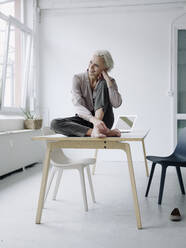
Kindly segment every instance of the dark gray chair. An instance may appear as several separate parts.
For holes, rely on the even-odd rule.
[[[152,162],[152,165],[149,179],[147,187],[145,196],[147,197],[148,195],[151,183],[155,168],[156,164],[160,164],[162,168],[161,176],[159,193],[158,204],[161,204],[162,200],[163,193],[165,180],[166,172],[168,166],[174,166],[176,169],[177,174],[182,194],[186,195],[185,194],[185,191],[180,167],[186,167],[186,127],[182,129],[179,131],[178,143],[173,153],[169,156],[166,157],[150,156],[145,157]]]

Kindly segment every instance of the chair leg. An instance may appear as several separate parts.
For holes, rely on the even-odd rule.
[[[79,168],[81,169],[78,169],[80,174],[80,178],[82,191],[83,198],[84,206],[85,211],[88,211],[87,197],[86,190],[85,181],[84,172],[84,168]]]
[[[146,191],[145,197],[149,196],[148,195],[151,183],[154,172],[155,167],[156,163],[152,163],[151,172],[150,170],[150,175],[147,188]]]
[[[177,174],[180,186],[182,194],[186,195],[185,194],[185,191],[183,181],[180,167],[176,167]]]
[[[97,162],[97,158],[98,154],[97,156],[98,152],[98,148],[97,150],[96,148],[94,156],[96,160],[94,165],[93,163],[92,173],[94,176],[96,167]]]
[[[61,168],[57,168],[58,172],[58,176],[57,176],[55,188],[53,194],[53,200],[56,200],[56,196],[59,188],[59,186],[61,179],[63,171],[63,169]]]
[[[167,167],[163,167],[162,165],[162,170],[160,183],[159,196],[158,200],[158,204],[161,205],[163,193],[165,180],[166,172]]]
[[[49,180],[48,185],[45,196],[45,200],[43,201],[46,201],[48,195],[51,185],[52,182],[55,174],[56,172],[56,168],[52,167],[52,170],[51,175]]]
[[[86,168],[88,179],[91,193],[92,199],[95,204],[96,200],[95,202],[95,196],[93,187],[91,175],[90,170],[89,164]]]

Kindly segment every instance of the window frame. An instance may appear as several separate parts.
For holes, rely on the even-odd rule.
[[[5,36],[6,43],[5,41],[6,46],[3,47],[4,51],[3,52],[3,59],[2,74],[2,78],[0,78],[1,83],[0,81],[1,86],[0,91],[0,111],[1,109],[1,108],[3,101],[2,102],[3,98],[3,85],[5,73],[4,70],[7,68],[4,66],[4,62],[7,61],[6,54],[7,46],[7,35],[8,25],[6,31],[6,38]],[[8,24],[9,18],[1,12],[0,13],[0,19],[1,19],[6,22],[7,22],[7,26]]]
[[[23,82],[24,92],[22,96],[21,103],[22,108],[26,109],[26,103],[29,96],[28,91],[28,84],[30,71],[32,46],[33,40],[33,31],[28,27],[22,23],[17,19],[11,15],[7,16],[0,12],[0,18],[7,22],[6,36],[5,38],[6,44],[4,48],[3,57],[2,80],[2,79],[1,85],[2,84],[0,95],[0,113],[19,113],[21,108],[17,107],[5,107],[4,104],[5,88],[6,84],[7,68],[8,56],[9,48],[10,34],[11,26],[13,26],[19,30],[19,31],[23,32],[28,39],[23,46],[23,44],[22,43],[22,48],[24,48],[25,65],[23,73]],[[29,44],[28,45],[28,40],[30,40]]]

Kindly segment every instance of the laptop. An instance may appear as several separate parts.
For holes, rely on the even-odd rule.
[[[136,122],[137,116],[138,115],[119,115],[116,122],[115,123],[114,128],[115,128],[119,129],[121,133],[128,132],[132,132],[134,128]]]

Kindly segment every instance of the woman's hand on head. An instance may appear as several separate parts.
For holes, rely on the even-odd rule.
[[[101,74],[102,74],[103,78],[107,81],[109,78],[110,80],[110,78],[106,70],[103,70]]]
[[[100,80],[104,79],[104,78],[102,74],[102,72],[98,77],[97,79]]]
[[[108,88],[112,86],[112,82],[111,79],[108,74],[106,70],[102,71],[102,73],[103,77],[107,84],[107,86]]]

